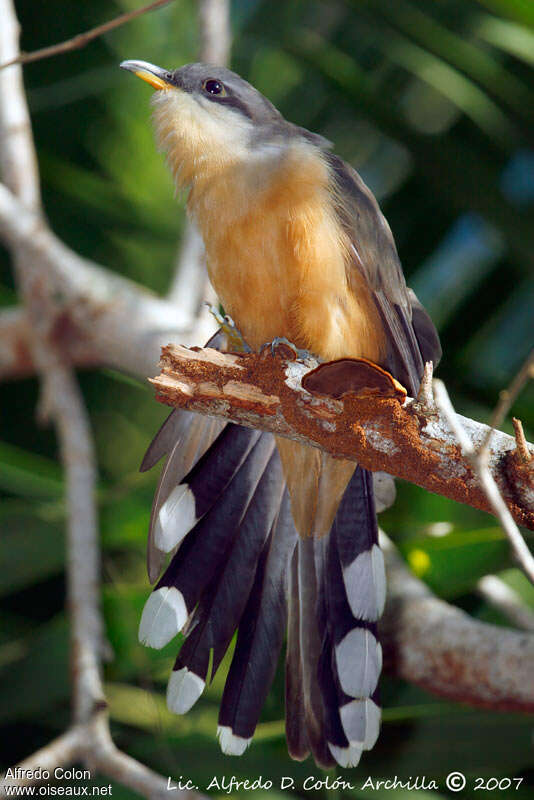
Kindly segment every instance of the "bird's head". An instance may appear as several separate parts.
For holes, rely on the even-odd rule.
[[[330,144],[321,137],[286,121],[272,103],[250,84],[235,73],[225,68],[202,63],[187,64],[171,72],[143,61],[123,61],[120,66],[144,80],[157,90],[153,97],[155,130],[159,148],[166,152],[171,170],[179,187],[193,186],[198,179],[224,175],[231,166],[243,167],[260,181],[263,170],[271,170],[289,150],[315,150],[325,148]]]
[[[269,100],[237,74],[225,68],[201,63],[188,64],[173,71],[168,71],[145,61],[123,61],[120,66],[138,76],[156,89],[153,99],[155,128],[159,147],[167,153],[169,164],[179,186],[192,185],[198,177],[225,170],[231,164],[258,164],[259,160],[273,158],[292,141],[308,133],[287,122]]]

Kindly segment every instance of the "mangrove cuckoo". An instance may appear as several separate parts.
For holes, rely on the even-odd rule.
[[[182,411],[174,411],[152,442],[141,467],[146,470],[167,454],[153,506],[148,547],[149,576],[155,582],[169,553],[170,561],[144,608],[139,637],[144,644],[160,649],[181,630],[186,636],[169,681],[166,702],[179,715],[192,707],[219,666],[237,628],[237,639],[221,702],[218,733],[223,752],[240,756],[249,745],[274,674],[287,623],[286,690],[286,734],[291,757],[301,760],[311,751],[319,766],[353,766],[376,741],[380,723],[378,685],[382,656],[376,628],[385,600],[384,561],[378,545],[372,475],[366,470],[289,440]],[[375,199],[356,171],[330,152],[327,140],[285,120],[275,107],[251,85],[228,69],[195,62],[170,72],[140,60],[120,64],[156,88],[152,101],[157,144],[164,152],[178,188],[188,190],[188,211],[202,234],[210,278],[224,308],[252,350],[280,337],[324,360],[362,356],[389,370],[415,396],[425,361],[437,362],[441,352],[435,328],[412,291],[407,289],[391,232]]]

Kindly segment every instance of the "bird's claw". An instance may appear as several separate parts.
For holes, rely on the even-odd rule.
[[[208,309],[227,338],[227,346],[230,351],[239,352],[251,353],[252,350],[245,340],[241,333],[236,326],[232,318],[228,315],[223,316],[215,306],[209,304]]]
[[[268,342],[263,345],[260,351],[261,353],[269,347],[272,356],[275,356],[277,353],[291,360],[307,361],[309,359],[314,359],[313,355],[307,350],[297,348],[296,346],[285,337],[276,337],[270,342]]]

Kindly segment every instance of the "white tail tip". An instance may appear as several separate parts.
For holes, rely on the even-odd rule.
[[[376,742],[378,737],[380,727],[381,715],[381,709],[373,700],[369,699],[363,700],[355,700],[345,704],[340,709],[340,716],[343,728],[349,742],[353,746],[364,750],[368,750],[372,749]]]
[[[187,483],[176,486],[160,509],[155,527],[154,540],[156,547],[161,551],[167,553],[178,545],[197,522],[196,511],[196,505],[194,495]]]
[[[150,595],[143,609],[139,627],[139,640],[143,645],[158,649],[164,647],[185,625],[188,615],[184,599],[182,593],[174,587],[162,587]]]
[[[248,738],[248,739],[234,735],[230,727],[228,726],[218,726],[217,732],[222,752],[227,755],[232,755],[239,756],[243,754],[250,744],[253,738]]]
[[[167,690],[167,705],[170,711],[177,714],[185,714],[192,708],[203,692],[205,685],[205,681],[197,675],[184,667],[177,671],[173,671],[169,679]]]
[[[329,743],[328,744],[330,751],[338,764],[345,768],[349,768],[356,767],[360,760],[362,753],[362,749],[356,746],[350,745],[346,749]]]

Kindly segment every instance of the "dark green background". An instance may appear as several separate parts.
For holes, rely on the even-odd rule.
[[[445,354],[439,371],[459,412],[486,421],[499,393],[521,365],[533,341],[534,185],[534,4],[526,0],[350,0],[331,2],[239,2],[232,5],[234,43],[232,66],[268,96],[290,120],[324,134],[361,173],[377,195],[395,236],[407,277],[438,324]],[[184,198],[176,199],[161,156],[155,151],[149,120],[149,88],[117,69],[122,58],[140,58],[171,68],[196,58],[198,39],[195,3],[180,1],[144,17],[77,52],[27,66],[25,73],[40,162],[45,207],[53,229],[80,253],[163,294],[168,287],[184,222]],[[252,747],[240,760],[222,757],[215,739],[217,708],[225,666],[192,712],[182,719],[166,712],[163,692],[177,644],[155,653],[137,643],[137,623],[148,589],[144,565],[145,536],[156,475],[136,472],[145,447],[167,411],[154,402],[150,387],[104,369],[79,373],[97,444],[106,624],[114,657],[105,668],[114,737],[121,747],[166,775],[187,776],[204,788],[212,775],[278,780],[283,774],[297,780],[320,773],[312,763],[297,764],[288,758],[283,735],[283,669],[279,670]],[[0,405],[0,562],[0,731],[2,768],[14,763],[61,731],[69,719],[68,633],[64,607],[64,488],[53,431],[35,425],[38,386],[34,379],[2,385]],[[387,675],[383,680],[384,724],[379,742],[356,771],[338,772],[359,787],[366,777],[423,776],[437,780],[445,797],[444,776],[453,769],[474,776],[524,776],[520,790],[490,794],[526,798],[534,785],[533,717],[492,713],[447,703]],[[436,592],[481,619],[504,624],[473,591],[477,579],[488,572],[501,573],[534,608],[534,591],[511,564],[508,545],[491,517],[404,484],[395,506],[381,520],[411,565]],[[140,3],[76,2],[17,2],[26,51],[67,38]],[[0,303],[7,305],[17,302],[9,262],[3,250],[0,262]],[[532,387],[523,391],[514,408],[532,439]],[[425,792],[353,790],[341,796],[386,798],[425,797]],[[114,798],[134,796],[115,785]],[[245,796],[278,796],[274,790]],[[465,790],[459,797],[481,796]]]

